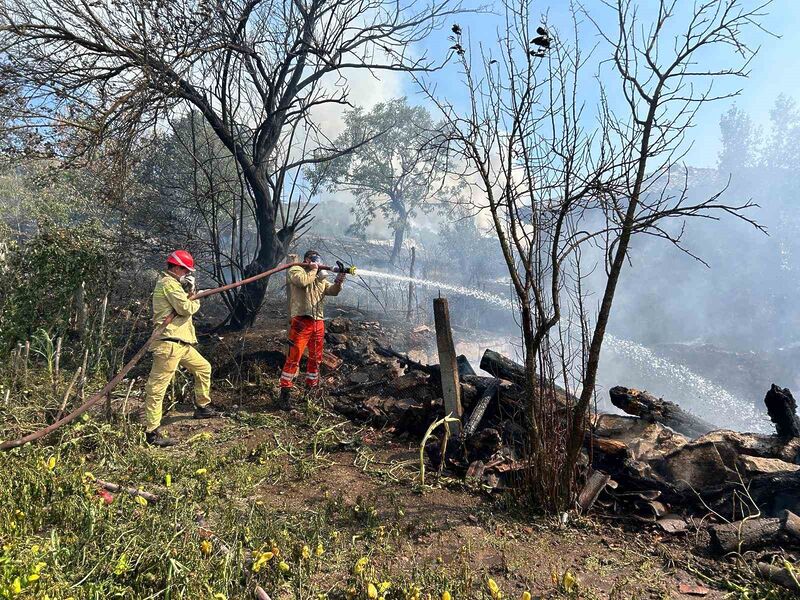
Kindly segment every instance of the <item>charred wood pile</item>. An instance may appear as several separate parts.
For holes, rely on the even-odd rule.
[[[777,430],[774,435],[719,430],[674,403],[637,390],[617,386],[610,390],[612,404],[628,414],[593,414],[584,445],[584,479],[575,507],[584,512],[591,510],[616,517],[649,522],[666,533],[679,534],[705,527],[709,552],[721,554],[768,547],[800,547],[800,425],[791,391],[772,385],[764,401]],[[326,337],[328,355],[325,372],[328,401],[336,411],[356,421],[370,423],[417,444],[431,424],[445,415],[441,369],[395,349],[435,348],[430,327],[388,327],[373,321],[337,317],[328,323]],[[524,393],[525,375],[522,366],[492,350],[487,350],[479,364],[484,375],[478,374],[465,356],[458,356],[456,362],[462,414],[460,434],[450,439],[444,467],[449,473],[471,478],[491,490],[513,486],[524,465],[523,450],[527,436]],[[252,356],[279,369],[284,350],[280,345]],[[433,440],[427,447],[429,460],[438,468],[441,457],[440,447]],[[557,389],[559,405],[568,410],[572,397]]]

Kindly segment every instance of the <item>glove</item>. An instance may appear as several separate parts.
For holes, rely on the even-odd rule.
[[[338,274],[337,275],[335,279],[335,284],[342,285],[346,279],[346,273],[342,272]]]
[[[181,279],[181,283],[182,287],[187,294],[191,296],[196,293],[196,281],[194,275],[186,275]]]

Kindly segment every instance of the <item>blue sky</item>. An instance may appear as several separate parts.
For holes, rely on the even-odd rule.
[[[734,100],[725,100],[706,106],[699,114],[692,134],[693,146],[686,160],[689,165],[701,167],[715,166],[719,149],[719,118],[734,102],[752,117],[755,123],[766,127],[769,120],[769,111],[776,96],[783,93],[800,102],[800,34],[796,31],[800,23],[800,0],[774,0],[763,22],[766,28],[781,38],[751,32],[749,39],[762,47],[750,66],[751,76],[747,79],[730,79],[714,89],[730,91],[741,88],[741,95]],[[459,23],[475,49],[479,44],[490,45],[497,39],[498,28],[503,27],[503,18],[497,14],[469,14],[451,20]],[[562,30],[569,29],[569,3],[564,0],[544,0],[534,3],[534,14],[547,12],[547,22]],[[458,95],[460,76],[454,63],[435,76],[440,90],[447,90],[447,96]],[[613,14],[597,0],[584,0],[584,6],[599,22],[601,26],[614,30]],[[448,24],[447,29],[434,33],[425,45],[433,56],[442,56],[450,45]],[[600,41],[593,26],[589,21],[580,25],[580,43],[587,50]],[[419,101],[414,84],[407,82],[404,91],[413,99]],[[596,98],[592,81],[587,79],[586,99]],[[656,0],[640,0],[639,4],[645,11],[654,6]],[[679,0],[679,8],[689,11],[693,4],[693,0]],[[718,58],[726,58],[722,51],[704,58],[712,61]],[[598,48],[598,56],[603,53],[603,48]],[[743,0],[746,7],[752,0]],[[503,8],[497,3],[496,12]]]

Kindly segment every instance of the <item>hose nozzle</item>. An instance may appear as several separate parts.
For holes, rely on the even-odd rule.
[[[343,273],[351,275],[356,275],[356,267],[351,265],[352,266],[345,266],[341,261],[337,261],[336,266],[332,271],[339,273]]]

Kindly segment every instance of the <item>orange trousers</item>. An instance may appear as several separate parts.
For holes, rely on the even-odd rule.
[[[323,320],[316,320],[308,316],[299,316],[292,319],[289,335],[291,347],[283,368],[280,378],[280,387],[285,388],[293,387],[293,381],[297,373],[300,361],[307,346],[308,348],[306,383],[307,387],[314,387],[318,385],[320,364],[322,360],[325,328]]]

